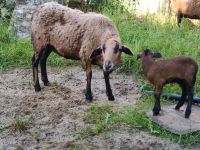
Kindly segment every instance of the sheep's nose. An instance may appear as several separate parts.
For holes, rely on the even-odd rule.
[[[106,61],[104,65],[104,71],[109,72],[111,72],[113,67],[112,63],[109,59],[109,61]]]

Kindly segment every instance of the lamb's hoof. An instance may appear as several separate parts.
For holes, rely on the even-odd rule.
[[[50,86],[50,82],[48,81],[49,82],[44,82],[44,86]]]
[[[85,94],[85,98],[87,103],[91,103],[93,99],[93,98],[92,94]]]
[[[153,116],[155,116],[159,115],[159,112],[153,112]]]
[[[113,95],[109,96],[108,97],[109,102],[110,101],[114,101],[115,99]]]
[[[175,110],[179,110],[180,108],[181,107],[182,107],[184,103],[179,103],[175,106]]]
[[[35,85],[34,88],[35,88],[35,92],[37,92],[41,91],[41,89],[40,85]]]
[[[191,113],[191,111],[187,111],[187,109],[185,113],[185,118],[189,118],[189,117]]]

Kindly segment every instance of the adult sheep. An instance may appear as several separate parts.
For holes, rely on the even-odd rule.
[[[198,0],[172,0],[172,7],[174,10],[177,16],[177,22],[179,27],[180,25],[180,24],[182,20],[183,17],[193,19],[200,19],[200,1]]]
[[[92,73],[91,65],[96,64],[102,67],[103,69],[106,86],[106,90],[107,94],[109,100],[114,100],[109,80],[109,75],[113,70],[115,65],[117,65],[120,61],[122,51],[123,52],[130,55],[133,55],[130,49],[122,45],[118,32],[115,26],[110,19],[102,15],[94,13],[84,13],[78,10],[71,9],[67,7],[54,2],[51,2],[40,5],[33,14],[32,18],[31,29],[31,34],[34,53],[32,60],[33,74],[35,92],[41,90],[39,82],[38,73],[38,65],[40,62],[41,70],[41,77],[43,82],[45,86],[49,85],[49,81],[47,76],[46,67],[46,62],[47,58],[50,54],[53,51],[66,58],[72,59],[81,60],[83,69],[86,73],[87,81],[86,91],[85,95],[87,101],[92,101],[91,83]]]

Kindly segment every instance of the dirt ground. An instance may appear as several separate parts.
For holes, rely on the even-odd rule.
[[[89,108],[90,104],[86,104],[84,100],[84,91],[86,84],[84,71],[79,67],[58,68],[50,67],[48,65],[48,73],[51,86],[47,87],[44,87],[41,81],[42,91],[35,94],[32,83],[32,69],[16,69],[0,74],[0,128],[4,128],[2,132],[0,132],[0,150],[35,150],[39,149],[43,150],[48,149],[52,150],[69,149],[119,149],[123,150],[136,149],[147,149],[151,150],[166,149],[172,150],[177,149],[183,149],[183,147],[178,144],[174,143],[162,138],[153,136],[144,131],[131,127],[126,126],[112,131],[84,139],[80,139],[78,134],[81,130],[88,126],[83,120],[86,110]],[[114,95],[116,99],[113,103],[120,106],[134,104],[140,96],[137,87],[136,81],[134,75],[126,75],[113,73],[111,76],[111,83]],[[100,103],[107,102],[107,97],[105,93],[105,85],[102,71],[98,69],[93,69],[92,90],[94,98],[94,103]],[[21,120],[25,120],[30,122],[26,130],[19,132],[16,128],[15,119],[18,115]]]

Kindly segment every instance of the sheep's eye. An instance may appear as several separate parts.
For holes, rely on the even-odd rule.
[[[119,44],[117,42],[116,45],[114,49],[114,53],[117,53],[119,50]]]
[[[105,48],[106,50],[105,44],[103,44],[102,49],[105,54]]]

